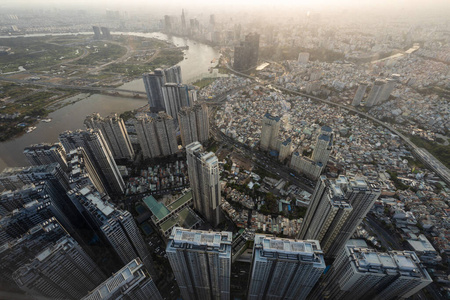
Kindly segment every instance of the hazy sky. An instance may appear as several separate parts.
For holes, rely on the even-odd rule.
[[[318,6],[326,6],[330,5],[335,6],[363,6],[367,5],[374,6],[380,6],[392,5],[396,6],[400,5],[419,6],[449,5],[450,1],[448,0],[162,0],[164,1],[156,0],[76,0],[1,0],[2,4],[47,4],[62,5],[66,4],[87,5],[91,5],[93,4],[105,6],[147,5],[158,5],[162,4],[167,5],[180,5],[184,6],[197,5],[205,5],[210,6],[235,4],[260,6],[264,5],[289,6],[305,5]]]
[[[220,7],[238,9],[242,8],[269,9],[277,8],[284,9],[298,6],[305,7],[309,7],[316,10],[363,8],[369,8],[374,10],[393,9],[420,10],[434,10],[443,13],[450,13],[450,0],[0,0],[0,7],[13,7],[32,8],[36,7],[47,8],[51,7],[60,8],[86,8],[95,7],[105,9],[105,8],[127,10],[134,10],[137,8],[157,8],[158,10],[169,10],[185,8],[191,10],[202,8],[207,9],[212,9]]]

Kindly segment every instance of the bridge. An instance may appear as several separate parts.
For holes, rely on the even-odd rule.
[[[0,77],[0,80],[12,82],[22,84],[30,84],[50,88],[70,89],[88,92],[104,92],[121,93],[119,92],[125,93],[129,93],[135,95],[146,95],[146,92],[110,87],[105,87],[83,86],[67,85],[61,84],[57,84],[45,82],[40,82],[34,81],[30,82],[29,80],[22,80],[3,77]]]

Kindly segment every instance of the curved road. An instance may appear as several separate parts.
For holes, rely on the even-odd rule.
[[[225,65],[230,71],[239,75],[273,87],[282,91],[300,96],[309,98],[316,101],[324,103],[344,109],[353,112],[370,120],[377,124],[381,125],[397,135],[413,149],[413,153],[427,166],[439,175],[446,183],[450,185],[450,170],[425,149],[418,147],[405,136],[400,132],[394,128],[389,124],[378,119],[366,113],[360,111],[352,107],[337,103],[331,101],[306,94],[288,89],[278,85],[271,84],[258,78],[233,70],[229,65]]]

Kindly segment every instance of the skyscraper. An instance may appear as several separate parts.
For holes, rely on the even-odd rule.
[[[185,35],[186,35],[188,31],[187,32],[186,20],[185,16],[184,9],[182,9],[181,20],[181,26],[182,34]]]
[[[5,215],[17,209],[21,209],[25,205],[30,202],[36,200],[40,200],[42,197],[49,198],[54,205],[68,218],[75,223],[78,216],[74,213],[72,207],[67,204],[68,200],[66,193],[70,188],[68,175],[63,171],[58,163],[54,163],[49,165],[37,166],[21,168],[6,168],[0,175],[0,191],[2,186],[8,191],[0,195],[0,215]]]
[[[256,66],[258,61],[259,49],[259,43],[260,35],[256,33],[251,33],[246,36],[244,42],[241,42],[240,46],[236,46],[234,52],[234,61],[233,68],[238,71],[246,71]]]
[[[221,196],[219,180],[219,171],[218,158],[211,152],[205,152],[202,146],[199,142],[195,142],[186,146],[186,150],[188,167],[188,171],[190,183],[193,192],[194,204],[194,208],[208,220],[213,226],[217,226],[221,220],[220,202]]]
[[[298,60],[297,60],[299,64],[307,64],[309,61],[310,54],[307,52],[300,52],[298,56]]]
[[[318,241],[310,240],[300,241],[266,236],[257,234],[254,241],[253,258],[251,269],[250,281],[248,289],[248,300],[278,300],[298,300],[305,299],[310,292],[325,269],[325,265],[321,249]]]
[[[178,65],[174,65],[174,66],[164,69],[165,81],[167,83],[171,83],[182,84],[182,82],[181,67]]]
[[[22,266],[35,258],[39,253],[55,243],[60,239],[69,235],[60,224],[59,224],[55,218],[52,218],[40,223],[29,230],[21,236],[7,242],[0,246],[0,285],[3,291],[21,291],[13,279],[12,274]]]
[[[102,35],[104,39],[111,39],[111,35],[110,30],[108,27],[101,27],[100,30],[101,28]]]
[[[75,188],[78,185],[84,185],[91,184],[101,193],[105,193],[107,192],[96,169],[94,164],[91,161],[84,148],[80,147],[75,150],[71,150],[67,155],[67,159],[69,163],[68,168],[69,168],[68,172],[70,185],[71,189]]]
[[[298,151],[293,153],[290,163],[290,167],[297,171],[301,173],[312,180],[317,180],[319,177],[322,171],[324,166],[321,162],[317,162],[317,163],[310,158],[305,156],[300,155]]]
[[[150,106],[153,111],[157,112],[165,109],[163,97],[162,92],[162,88],[166,82],[165,75],[163,70],[158,68],[151,73],[147,73],[143,74],[143,79],[145,88]]]
[[[193,105],[193,102],[190,100],[187,86],[185,85],[174,83],[166,83],[162,88],[164,103],[167,114],[175,118],[177,117],[177,114],[180,109],[184,107],[189,107]]]
[[[93,290],[89,292],[90,293],[81,299],[84,300],[108,300],[123,299],[146,300],[163,300],[152,278],[148,273],[140,259],[138,258],[131,261],[101,284]]]
[[[381,103],[387,100],[390,96],[395,87],[396,81],[395,79],[389,78],[385,80],[386,84],[384,85],[379,97],[378,103]]]
[[[160,112],[156,118],[151,117],[147,115],[142,115],[138,116],[135,125],[138,140],[141,147],[144,158],[152,158],[162,156],[166,156],[174,154],[178,151],[175,129],[173,118],[164,112]]]
[[[33,184],[40,181],[45,181],[52,185],[57,189],[63,191],[70,189],[68,176],[62,169],[58,163],[54,163],[47,165],[43,165],[28,167],[21,167],[5,168],[0,174],[0,191],[7,190],[13,191],[29,184]]]
[[[101,130],[103,136],[108,144],[114,159],[125,159],[132,160],[134,157],[134,151],[131,144],[125,125],[122,119],[115,114],[112,115],[105,118],[102,118],[99,113],[95,113],[90,116],[87,116],[84,122],[85,126],[89,129],[97,129]]]
[[[380,190],[376,185],[368,184],[362,179],[349,181],[343,174],[336,179],[329,179],[322,175],[317,184],[309,205],[299,236],[300,239],[318,239],[323,247],[326,258],[333,258],[341,251],[356,229],[368,212],[380,194]]]
[[[17,238],[27,233],[33,227],[49,219],[54,218],[67,229],[71,229],[73,233],[75,227],[72,223],[56,205],[52,201],[48,195],[44,191],[43,186],[37,186],[35,193],[29,194],[34,200],[26,203],[22,207],[2,216],[0,219],[0,245],[2,245]]]
[[[96,287],[106,276],[100,271],[98,267],[93,261],[73,238],[67,236],[62,238],[52,245],[42,251],[38,254],[28,263],[22,266],[14,272],[13,277],[18,286],[24,291],[31,295],[36,295],[59,299],[79,299],[85,295],[88,291]]]
[[[385,81],[381,80],[376,80],[373,85],[365,102],[365,106],[367,107],[371,107],[378,104],[383,90],[386,83]]]
[[[311,158],[302,155],[298,152],[294,152],[291,158],[290,165],[293,169],[303,174],[307,177],[313,180],[317,180],[319,177],[322,171],[327,164],[330,154],[332,150],[334,140],[334,136],[333,132],[331,128],[327,126],[323,126],[316,140],[316,144]]]
[[[70,199],[76,206],[78,210],[85,218],[91,230],[97,232],[110,246],[110,247],[120,259],[122,264],[126,264],[138,256],[152,275],[155,276],[152,259],[147,247],[131,214],[127,211],[123,211],[116,208],[109,200],[107,196],[101,195],[91,186],[84,186],[73,190],[68,193]]]
[[[315,239],[319,241],[326,254],[331,246],[351,212],[352,208],[340,187],[339,183],[326,178],[325,176],[321,176],[314,193],[311,198],[310,206],[307,211],[302,227],[299,238],[302,239]]]
[[[94,39],[101,39],[101,34],[100,27],[96,26],[93,26],[94,35]]]
[[[309,298],[310,300],[323,299],[343,300],[346,299],[374,299],[378,300],[403,299],[410,297],[432,282],[432,280],[426,270],[421,264],[415,253],[411,251],[392,251],[385,253],[379,253],[372,249],[363,247],[357,247],[353,245],[347,245],[341,251],[330,269],[325,276],[314,289]]]
[[[165,15],[164,18],[164,31],[167,33],[171,33],[173,28],[172,27],[172,21],[170,16],[169,15]]]
[[[96,169],[100,176],[104,185],[112,197],[124,194],[125,184],[118,169],[108,145],[102,133],[99,129],[91,130],[93,129],[86,129],[88,130],[67,131],[60,134],[59,138],[67,153],[80,147],[84,148],[89,157],[91,162],[95,165]]]
[[[362,82],[360,82],[357,90],[353,99],[352,104],[354,106],[359,106],[366,92],[367,86],[368,88],[368,83]]]
[[[363,220],[372,207],[373,205],[380,195],[380,188],[377,184],[369,183],[362,179],[349,179],[340,175],[337,181],[348,202],[352,206],[352,210],[346,221],[331,246],[326,253],[326,257],[335,258],[342,250],[346,244]]]
[[[61,167],[64,171],[67,171],[67,167],[66,154],[63,147],[60,143],[48,144],[37,144],[28,146],[24,150],[24,154],[27,158],[31,165],[37,166],[38,165],[45,165],[53,163],[59,163]]]
[[[280,148],[279,155],[278,159],[282,162],[288,157],[289,157],[291,153],[291,149],[292,141],[290,137],[280,144]]]
[[[264,116],[262,122],[261,138],[260,143],[260,148],[265,151],[272,150],[278,150],[277,145],[278,137],[280,129],[281,123],[281,119],[277,116],[273,116],[267,112]]]
[[[332,129],[328,126],[323,126],[319,135],[317,138],[315,147],[311,157],[313,161],[322,163],[324,166],[327,164],[330,154],[332,150],[334,139],[334,135]]]
[[[202,143],[206,142],[209,138],[209,129],[208,108],[206,104],[196,105],[193,107],[186,107],[181,109],[178,113],[178,121],[180,129],[182,145],[185,147],[190,144],[196,141]]]
[[[231,253],[232,232],[211,232],[196,230],[188,230],[178,227],[174,227],[168,242],[166,250],[168,258],[184,300],[226,300],[230,298]]]

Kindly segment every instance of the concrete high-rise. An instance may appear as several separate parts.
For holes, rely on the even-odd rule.
[[[15,210],[21,208],[27,203],[43,198],[41,193],[43,189],[41,182],[35,184],[31,183],[14,190],[7,190],[3,191],[0,195],[0,216],[4,217]]]
[[[112,115],[105,118],[102,118],[99,113],[95,113],[86,117],[84,122],[85,126],[89,129],[97,129],[101,130],[103,136],[107,142],[112,154],[115,159],[125,159],[132,160],[134,157],[134,151],[131,144],[125,125],[122,119],[115,114]]]
[[[164,112],[160,112],[156,118],[151,117],[148,115],[142,115],[138,116],[135,125],[138,140],[141,147],[144,159],[175,154],[178,150],[177,140],[176,139],[175,126],[173,118]]]
[[[108,300],[123,299],[146,300],[163,300],[152,278],[148,273],[140,259],[138,258],[131,261],[101,284],[80,300]]]
[[[363,247],[357,247],[353,245],[347,245],[341,251],[333,264],[324,277],[314,289],[309,298],[310,300],[327,299],[339,300],[352,299],[371,299],[380,300],[405,299],[410,297],[432,282],[432,280],[415,253],[411,251],[392,251],[385,253],[381,253],[369,248]]]
[[[184,107],[190,107],[194,104],[189,97],[188,89],[186,85],[179,84],[175,83],[166,83],[162,88],[163,96],[166,113],[176,119],[177,117],[177,113]]]
[[[184,9],[182,9],[181,20],[181,25],[182,35],[186,35],[188,32],[187,28],[186,19],[184,11]]]
[[[72,189],[80,185],[92,184],[100,193],[106,193],[107,191],[102,182],[101,178],[96,169],[94,164],[91,161],[84,148],[80,147],[75,150],[70,151],[67,155],[68,165],[68,173],[71,190]]]
[[[110,247],[122,262],[122,264],[126,264],[138,256],[152,275],[155,276],[152,259],[147,247],[131,214],[127,211],[123,211],[118,209],[111,203],[106,195],[100,195],[93,186],[84,186],[73,190],[68,193],[70,200],[74,203],[78,210],[85,218],[91,230],[97,232],[102,239],[108,243]]]
[[[171,83],[182,84],[182,82],[181,67],[178,65],[174,65],[174,66],[164,69],[165,81],[167,83]]]
[[[180,129],[182,145],[184,147],[198,140],[201,144],[209,140],[209,129],[208,108],[206,104],[201,105],[196,105],[193,107],[186,107],[182,109],[178,112],[178,121]]]
[[[353,99],[352,104],[354,106],[359,106],[366,92],[368,85],[368,83],[362,82],[360,82],[357,90]]]
[[[366,182],[364,179],[348,179],[344,176],[341,175],[336,181],[345,195],[345,197],[350,205],[352,206],[352,210],[345,223],[341,228],[339,233],[325,255],[330,258],[335,258],[342,250],[357,228],[361,223],[380,195],[381,190],[378,184]]]
[[[189,179],[193,194],[194,204],[194,208],[208,220],[213,226],[217,226],[221,220],[221,216],[220,203],[221,195],[219,179],[219,169],[218,158],[211,152],[205,152],[202,146],[199,142],[195,142],[186,146]]]
[[[292,142],[291,138],[288,138],[288,139],[281,143],[280,145],[279,158],[278,156],[279,161],[283,162],[284,160],[290,156],[292,149],[291,151]]]
[[[373,85],[365,102],[365,106],[367,107],[371,107],[378,104],[383,90],[386,83],[385,81],[381,80],[376,80]]]
[[[290,163],[290,167],[300,173],[313,180],[317,180],[319,177],[322,171],[324,166],[321,162],[317,162],[317,163],[310,158],[308,157],[302,156],[298,151],[293,153]]]
[[[217,232],[194,230],[189,230],[178,227],[174,227],[168,241],[166,252],[171,266],[180,289],[181,295],[184,300],[226,300],[230,299],[231,255],[232,232]]]
[[[298,56],[298,60],[297,60],[299,64],[307,64],[309,62],[310,54],[307,52],[300,52]]]
[[[37,144],[28,146],[24,150],[24,154],[27,158],[31,165],[37,166],[40,165],[45,165],[53,163],[59,163],[61,167],[64,171],[67,171],[67,167],[66,154],[63,147],[60,143],[49,144],[43,143],[45,144]]]
[[[312,240],[296,240],[271,237],[257,234],[255,238],[253,252],[253,259],[251,269],[250,281],[248,289],[248,300],[301,300],[306,298],[325,269],[325,264],[321,249],[318,241]]]
[[[94,35],[94,39],[101,39],[101,32],[100,27],[97,26],[93,26]]]
[[[146,92],[150,107],[154,112],[160,111],[165,109],[163,96],[162,92],[162,88],[166,82],[165,75],[163,70],[158,68],[151,73],[147,73],[143,74],[143,79]]]
[[[281,121],[280,117],[276,116],[272,116],[268,111],[264,116],[262,122],[261,136],[260,143],[260,148],[265,151],[274,150],[278,150],[277,146],[279,131],[280,131]]]
[[[323,126],[316,140],[316,144],[311,158],[304,156],[300,155],[300,153],[296,152],[292,155],[290,163],[291,168],[303,174],[307,177],[313,180],[317,180],[322,172],[322,171],[327,164],[330,154],[332,150],[334,138],[334,134],[331,128],[327,126]]]
[[[255,33],[246,35],[244,42],[241,42],[240,46],[236,46],[234,52],[234,61],[233,68],[238,71],[246,71],[256,66],[258,61],[259,49],[259,43],[260,35]]]
[[[28,195],[35,200],[25,203],[22,208],[18,208],[11,212],[2,216],[0,219],[0,245],[2,245],[17,238],[27,233],[33,227],[49,219],[54,218],[68,230],[74,232],[75,227],[73,224],[55,204],[45,192],[42,184],[41,186],[36,186],[35,191]]]
[[[94,262],[73,238],[69,237],[63,237],[54,244],[45,249],[37,255],[28,263],[22,266],[13,273],[13,277],[18,286],[28,294],[48,297],[54,299],[79,299],[97,286],[106,276],[102,273]]]
[[[349,203],[340,187],[338,180],[334,181],[326,178],[326,176],[321,176],[319,181],[316,186],[314,193],[311,197],[311,201],[306,214],[299,237],[301,239],[311,239],[318,240],[322,246],[322,248],[326,254],[338,235],[342,227],[347,220],[353,208]]]
[[[102,37],[105,39],[111,39],[111,37],[110,28],[106,27],[101,27]]]
[[[90,161],[94,164],[101,178],[104,185],[111,196],[116,196],[124,194],[125,185],[108,145],[102,133],[99,129],[92,130],[91,128],[86,130],[67,131],[60,134],[59,139],[67,153],[80,147],[84,148],[89,157]]]
[[[42,199],[42,197],[49,198],[54,205],[68,218],[75,224],[78,216],[74,213],[73,208],[66,202],[70,202],[66,193],[70,188],[69,179],[66,173],[63,171],[58,163],[54,163],[49,165],[37,166],[21,168],[6,168],[0,175],[0,191],[2,186],[7,190],[0,195],[0,215],[5,215],[17,209],[20,209],[29,202]]]
[[[169,15],[165,15],[164,18],[164,31],[167,33],[171,33],[173,29],[172,26],[172,21],[170,16]]]
[[[60,239],[69,235],[54,217],[45,221],[40,223],[29,230],[21,236],[7,242],[0,246],[0,285],[3,291],[21,291],[13,279],[12,274],[25,264],[32,260],[41,252],[58,241]],[[27,248],[27,252],[23,250]]]
[[[62,169],[59,163],[52,163],[52,164],[27,167],[21,167],[5,168],[0,174],[0,191],[8,190],[13,191],[21,188],[29,184],[33,184],[39,181],[45,181],[61,190],[66,191],[70,189],[68,176]]]
[[[329,179],[322,175],[319,180],[314,191],[298,238],[303,239],[316,239],[320,241],[327,258],[333,259],[343,248],[373,205],[380,194],[380,189],[374,184],[368,184],[362,179],[354,179],[348,180],[346,176],[341,175],[336,179]]]
[[[329,126],[323,126],[320,133],[317,138],[315,147],[311,157],[314,162],[319,163],[320,161],[325,167],[327,163],[331,152],[332,150],[334,138],[334,134],[332,130]]]
[[[389,78],[390,79],[386,79],[386,84],[384,85],[379,97],[378,103],[381,103],[387,100],[390,96],[395,87],[397,80]]]

